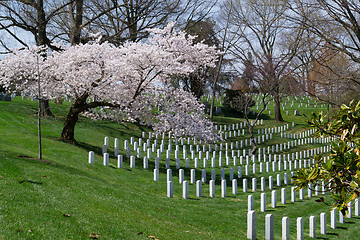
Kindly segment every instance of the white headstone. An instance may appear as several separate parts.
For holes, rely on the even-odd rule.
[[[154,181],[159,181],[159,169],[154,169]]]
[[[296,202],[296,194],[295,187],[291,187],[291,202]]]
[[[173,198],[173,183],[172,181],[168,181],[167,184],[167,197],[172,198]]]
[[[94,152],[92,151],[89,152],[88,163],[93,164],[94,164]]]
[[[302,217],[298,217],[297,220],[297,239],[299,240],[303,240],[304,236],[303,220],[303,218]]]
[[[123,156],[122,155],[118,155],[117,160],[117,167],[119,168],[123,168]]]
[[[345,222],[345,218],[341,211],[339,211],[339,223],[340,223],[344,224]]]
[[[271,202],[272,208],[276,208],[277,206],[277,191],[275,190],[274,189],[271,193]]]
[[[104,153],[103,158],[103,165],[105,166],[109,166],[109,154],[108,153]]]
[[[130,159],[130,168],[135,168],[135,156],[131,156]]]
[[[256,240],[256,212],[254,211],[249,211],[247,215],[247,238],[252,240]]]
[[[290,238],[289,220],[289,218],[287,217],[283,217],[282,220],[282,240],[289,240]]]
[[[193,184],[195,184],[195,169],[191,169],[190,172],[190,182]]]
[[[274,216],[271,214],[267,214],[265,217],[265,239],[268,240],[274,240]]]
[[[238,194],[237,187],[237,181],[238,180],[234,179],[232,181],[232,191],[233,195],[237,195]]]
[[[261,212],[265,212],[266,210],[266,193],[261,193],[261,208],[260,206]]]
[[[187,181],[183,181],[183,197],[184,199],[188,199],[189,197],[189,182]]]
[[[310,216],[309,221],[309,236],[312,238],[316,238],[316,223],[315,219],[316,220],[315,216]]]
[[[248,182],[246,178],[244,178],[243,181],[243,192],[247,192],[247,191],[248,185],[247,187],[248,183]]]
[[[283,188],[281,190],[281,202],[282,204],[286,204],[286,190],[287,189]]]
[[[215,197],[215,180],[210,180],[209,183],[209,196],[211,197]]]
[[[330,219],[331,223],[331,227],[332,229],[336,229],[336,209],[333,209],[331,212]]]
[[[222,198],[226,197],[226,180],[222,180],[221,183],[221,197],[224,197]]]
[[[255,192],[256,192],[257,188],[257,185],[256,178],[252,178],[252,191]]]
[[[197,180],[196,183],[196,196],[198,197],[202,197],[202,184],[201,180]]]
[[[320,233],[322,234],[326,234],[326,215],[325,213],[321,213],[320,216]]]

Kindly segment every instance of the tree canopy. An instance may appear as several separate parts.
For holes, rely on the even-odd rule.
[[[212,67],[217,58],[218,52],[214,47],[210,47],[202,43],[193,44],[194,36],[188,36],[182,31],[177,32],[173,29],[175,22],[162,29],[149,29],[151,36],[147,42],[128,42],[118,48],[107,42],[101,43],[97,42],[70,46],[58,46],[65,50],[53,53],[45,59],[43,54],[47,47],[35,47],[15,52],[0,63],[0,70],[2,74],[0,82],[6,86],[8,90],[17,90],[37,97],[37,79],[40,72],[42,97],[47,99],[70,98],[72,102],[62,133],[62,138],[75,143],[74,130],[79,114],[85,114],[94,118],[106,118],[136,121],[153,127],[155,131],[172,132],[174,136],[188,135],[207,140],[213,140],[215,136],[212,132],[212,124],[205,118],[203,106],[192,94],[170,87],[170,76],[174,74],[185,76],[206,66]]]
[[[360,122],[360,102],[352,101],[349,105],[343,104],[337,113],[333,117],[332,121],[327,122],[324,113],[316,114],[314,112],[308,122],[311,126],[317,129],[315,136],[320,137],[331,137],[335,139],[332,145],[331,153],[329,157],[318,155],[315,157],[316,163],[314,166],[308,169],[302,169],[298,171],[297,175],[293,177],[293,183],[297,185],[297,189],[303,188],[307,188],[310,183],[314,186],[324,181],[326,191],[332,195],[333,201],[332,206],[342,211],[344,215],[348,208],[349,202],[355,198],[360,196],[360,134],[359,130]],[[323,202],[323,198],[317,201]]]

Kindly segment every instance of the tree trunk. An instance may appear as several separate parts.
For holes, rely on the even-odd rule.
[[[69,109],[69,113],[66,117],[64,125],[61,136],[62,139],[71,143],[76,144],[76,141],[74,137],[74,129],[79,117],[79,114],[83,112],[88,109],[100,106],[104,106],[104,103],[93,102],[93,104],[87,104],[86,102],[88,97],[88,93],[84,93],[82,96],[75,99],[73,99],[72,104]]]
[[[86,100],[88,96],[87,92],[80,97],[81,98],[74,99],[71,106],[70,107],[68,115],[66,117],[64,125],[61,136],[62,139],[71,143],[76,144],[76,141],[74,137],[74,132],[75,126],[78,120],[79,116],[80,113],[87,109],[86,104]]]
[[[37,34],[35,35],[36,45],[39,46],[48,45],[49,43],[49,39],[47,38],[46,29],[47,22],[46,19],[46,13],[45,15],[43,0],[39,0],[34,7],[37,11]],[[49,105],[49,100],[40,100],[40,116],[43,116],[54,117],[54,116],[51,111]],[[46,56],[46,52],[44,52],[43,54],[45,58]]]
[[[76,45],[81,43],[81,28],[83,16],[83,0],[76,0],[74,5],[72,4],[69,5],[70,9],[69,10],[70,19],[71,29],[70,37],[71,45]],[[74,8],[75,6],[75,10]]]
[[[42,100],[44,99],[40,100],[40,115],[43,116],[54,117],[54,116],[51,111],[50,108],[49,104],[49,100]]]
[[[275,116],[275,120],[282,121],[282,122],[285,120],[283,120],[280,107],[281,103],[280,97],[281,96],[277,95],[275,96],[274,97]]]
[[[254,135],[253,132],[253,127],[248,121],[249,127],[250,137],[250,141],[252,146],[251,153],[251,155],[255,155],[257,151],[258,148],[257,148]]]
[[[72,107],[71,105],[70,110],[65,120],[64,126],[61,134],[61,138],[66,141],[76,144],[76,141],[74,137],[74,132],[75,126],[78,120],[78,115],[79,115],[78,111],[74,111],[73,105]]]
[[[213,114],[214,104],[215,94],[216,84],[216,80],[214,83],[212,95],[210,107],[210,121],[213,121]]]
[[[213,114],[214,102],[216,89],[217,85],[217,81],[219,80],[220,74],[221,69],[223,60],[223,55],[221,55],[219,61],[217,70],[213,85],[212,92],[212,98],[210,108],[210,121],[213,121]]]

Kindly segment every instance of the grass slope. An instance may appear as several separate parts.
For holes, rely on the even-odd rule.
[[[75,136],[78,141],[77,147],[58,140],[61,130],[68,103],[62,106],[52,105],[52,110],[57,118],[43,120],[43,155],[46,162],[20,156],[37,157],[37,121],[35,116],[37,103],[17,97],[11,102],[0,102],[0,239],[89,239],[92,233],[100,234],[100,239],[149,239],[149,235],[161,239],[246,239],[247,195],[252,194],[255,200],[255,209],[258,215],[258,239],[264,239],[265,214],[272,213],[275,217],[275,239],[281,238],[281,217],[286,216],[290,217],[291,238],[296,239],[296,217],[304,216],[305,231],[308,232],[308,217],[314,214],[317,218],[317,227],[319,222],[319,214],[328,210],[327,206],[315,202],[313,197],[291,204],[289,186],[287,186],[287,205],[280,204],[280,188],[275,187],[278,191],[278,208],[272,209],[270,205],[271,192],[267,189],[267,212],[260,213],[260,191],[253,193],[249,189],[248,193],[242,193],[242,180],[238,181],[238,195],[232,196],[230,182],[228,182],[227,198],[220,198],[220,168],[215,169],[217,173],[216,198],[210,198],[208,184],[203,184],[203,198],[196,198],[194,185],[190,184],[190,200],[182,200],[182,186],[178,183],[177,170],[173,167],[174,199],[166,198],[166,171],[161,169],[160,182],[153,182],[153,168],[142,169],[140,160],[137,160],[135,169],[130,169],[126,159],[123,169],[117,169],[114,155],[111,159],[111,167],[102,166],[101,147],[105,136],[109,136],[112,146],[115,138],[119,138],[121,148],[124,140],[133,136],[139,139],[141,132],[150,130],[134,124],[120,124],[104,121],[99,123],[84,118],[77,124]],[[338,229],[330,229],[328,216],[328,235],[323,235],[318,239],[358,239],[360,221],[358,217],[347,219],[347,223],[338,225]],[[304,117],[284,116],[286,121],[297,121],[297,126],[293,131],[297,132],[307,126],[303,125]],[[221,116],[217,116],[217,122],[234,123],[240,119]],[[87,164],[88,151],[96,152],[94,165]],[[276,135],[273,140],[268,142],[272,144],[285,141]],[[267,127],[280,124],[270,120],[265,122]],[[184,169],[188,180],[190,169]],[[270,173],[255,175],[268,177]],[[250,189],[252,175],[248,176]],[[201,173],[197,170],[196,175],[198,180]],[[302,148],[317,147],[308,145]],[[207,181],[210,178],[208,169]],[[320,236],[319,228],[316,236]]]

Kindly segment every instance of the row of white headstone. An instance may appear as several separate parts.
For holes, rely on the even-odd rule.
[[[191,183],[195,183],[195,179],[196,179],[195,175],[196,171],[195,169],[190,169],[190,181]],[[178,175],[180,185],[184,180],[184,173],[185,169],[179,169],[179,173]],[[201,169],[201,178],[202,182],[206,183],[206,177],[207,173],[206,169]],[[239,179],[244,177],[242,176],[248,176],[246,175],[242,175],[242,168],[239,166],[237,170],[237,178]],[[265,191],[265,177],[260,177],[261,189],[261,191]],[[229,172],[229,179],[231,182],[234,178],[234,169],[230,167]],[[285,185],[289,184],[288,174],[287,173],[283,173],[283,181]],[[278,187],[281,186],[281,175],[277,173],[276,178],[276,184]],[[159,169],[155,167],[154,172],[154,180],[158,182],[159,176],[156,174],[159,174]],[[273,189],[273,176],[269,176],[268,182],[269,184],[269,189]],[[211,169],[211,180],[216,180],[216,169]],[[225,168],[220,170],[221,174],[221,180],[226,180]],[[252,180],[253,188],[252,186],[253,191],[256,191],[257,182],[256,178],[252,178]],[[172,179],[172,169],[167,169],[167,179]],[[247,190],[247,181],[248,181],[245,177],[243,180],[244,192],[248,191]],[[294,174],[293,171],[292,173],[291,171],[291,178]]]
[[[259,165],[256,164],[256,159],[254,155],[253,155],[251,160],[253,164],[252,165],[253,173],[256,174],[257,170],[257,166],[259,166],[259,171],[264,173],[264,166],[267,172],[271,171],[270,170],[270,164],[272,165],[272,169],[273,173],[277,169],[280,171],[285,170],[289,170],[305,167],[310,166],[311,162],[314,164],[314,159],[305,159],[301,160],[303,156],[297,152],[291,154],[292,158],[290,161],[290,154],[287,155],[288,160],[286,160],[286,155],[276,155],[272,158],[272,154],[266,155],[264,154],[262,159],[260,154],[258,158]],[[239,159],[235,156],[232,157],[232,162],[234,166],[246,164],[244,168],[245,168],[245,175],[248,175],[250,162],[249,156],[246,156],[245,161],[242,155]],[[317,153],[324,153],[330,150],[330,146],[325,146],[323,147],[310,150],[312,151],[307,150],[304,155],[310,158]],[[228,155],[224,160],[221,154],[219,154],[218,162],[220,167],[226,166],[230,166],[230,158]],[[143,158],[143,164],[144,168],[147,168],[149,159],[151,159],[151,152],[149,151],[147,156]],[[207,169],[208,165],[209,158],[208,153],[203,160],[202,167]],[[104,152],[103,157],[105,166],[108,166],[109,162],[109,154]],[[165,168],[170,168],[170,156],[169,151],[167,152]],[[216,154],[214,151],[214,157],[211,158],[211,166],[212,168],[216,167]],[[94,154],[93,151],[89,152],[89,163],[94,163]],[[199,158],[193,159],[195,169],[196,168],[200,168]],[[159,168],[160,158],[161,160],[161,154],[160,156],[155,158],[155,168]],[[135,156],[127,155],[130,159],[131,165],[135,167]],[[188,168],[190,167],[190,159],[186,158],[185,161],[185,167]],[[118,162],[121,161],[118,165],[122,166],[123,156],[118,154]],[[180,159],[176,157],[176,168],[179,169],[181,164],[180,163]],[[141,153],[138,153],[137,157],[141,159]],[[294,160],[295,156],[301,158],[298,160]],[[200,157],[202,157],[201,152],[200,153]]]
[[[142,151],[137,148],[143,147],[143,151],[146,151],[149,147],[150,149],[152,134],[150,131],[149,137],[144,144],[141,138],[140,138],[138,143],[134,141],[134,137],[131,137],[130,142],[131,145],[134,145],[135,151]],[[298,144],[304,144],[304,142],[297,142],[299,143],[290,142],[280,145],[280,150],[281,152],[283,147],[285,151],[287,146],[289,148],[297,145]],[[263,142],[268,139],[272,139],[272,134],[268,134],[257,137],[257,142],[259,143]],[[109,145],[109,138],[105,136],[103,148],[103,153],[107,152],[107,149]],[[115,156],[119,151],[119,143],[118,139],[115,139]],[[162,133],[163,138],[160,146],[161,152],[163,152],[165,143],[164,141],[165,137],[165,133]],[[157,141],[155,140],[151,147],[152,152],[155,152],[157,147]],[[124,148],[128,150],[129,143],[126,139],[124,142]],[[288,124],[284,126],[278,127],[278,131],[282,131],[283,129],[288,128]],[[172,142],[173,140],[169,139],[168,150],[171,150]],[[235,141],[236,149],[239,149],[239,141]],[[244,144],[243,140],[240,141],[241,148],[243,148]],[[145,138],[147,133],[143,132],[141,137]],[[233,142],[231,142],[231,149],[235,148]],[[245,139],[245,146],[247,147],[248,143],[247,139]],[[174,139],[177,146],[179,139]],[[217,144],[214,144],[215,150],[217,152]],[[228,143],[225,143],[225,148],[228,149]],[[220,142],[220,150],[222,150],[223,146]],[[199,151],[199,147],[197,145],[196,149],[197,153]],[[182,145],[184,145],[183,139],[180,139]],[[279,146],[276,146],[276,151],[279,151]],[[188,145],[190,145],[190,138],[188,138]],[[308,142],[310,143],[314,142],[314,140],[309,140]],[[203,145],[203,151],[206,150],[205,145]],[[209,145],[209,149],[211,152],[211,145]],[[270,147],[268,147],[268,151],[270,154]],[[275,151],[274,147],[272,147],[273,152]],[[233,128],[236,126],[233,124]],[[274,128],[271,129],[273,132]],[[276,132],[277,127],[274,131]],[[229,129],[231,126],[229,124]],[[270,132],[270,127],[268,131]],[[305,144],[307,143],[305,139]],[[168,135],[171,137],[171,134]],[[250,139],[249,142],[250,145]],[[266,133],[266,128],[265,131]]]
[[[238,136],[245,135],[245,129],[242,127],[246,127],[246,121],[244,124],[240,123],[240,128],[238,127],[234,127],[234,123],[232,128],[229,124],[227,128],[226,126],[228,125],[220,125],[217,127],[218,125],[215,125],[215,130],[217,130],[220,137],[222,137],[223,136],[219,134],[228,134],[224,136],[228,136],[229,138]],[[258,129],[257,134],[271,134],[269,133],[275,134],[284,132],[284,131],[289,129],[289,124],[286,124],[281,126],[269,128],[264,128]],[[263,125],[263,121],[262,119],[255,123],[257,124],[254,125]],[[251,120],[250,124],[252,125],[254,124]],[[294,127],[295,123],[292,123],[292,127]],[[253,133],[256,134],[255,130]]]
[[[323,181],[322,186],[322,190],[320,190],[320,184],[318,184],[313,188],[312,184],[309,184],[308,188],[307,189],[307,194],[310,199],[313,195],[317,196],[321,194],[325,195],[327,190],[326,191],[326,186]],[[260,198],[260,209],[261,213],[266,211],[266,205],[267,201],[266,198],[266,193],[261,193]],[[271,207],[273,208],[277,208],[277,190],[272,190],[271,193]],[[248,211],[254,210],[254,200],[253,195],[248,195]],[[291,202],[295,203],[296,201],[296,187],[291,187],[290,191],[291,201]],[[285,205],[286,203],[286,188],[281,188],[281,204]],[[300,189],[298,190],[299,194],[298,193],[299,197],[300,200],[304,200],[304,189]]]
[[[248,157],[244,166],[244,175],[250,175],[250,165],[253,174],[258,174],[258,168],[260,173],[273,171],[272,172],[292,170],[295,169],[308,168],[315,163],[315,159],[291,160],[282,160],[261,162],[258,164],[253,161],[253,164],[250,164]],[[238,166],[238,171],[241,175],[242,167],[237,164],[243,165],[244,163],[242,157],[240,159],[240,163],[235,156],[233,159],[234,161],[233,163],[235,167]],[[104,152],[103,159],[103,166],[109,166],[109,154]],[[123,168],[123,156],[118,154],[117,160],[117,164],[118,168]],[[94,164],[94,152],[90,150],[88,160],[89,164]],[[142,165],[144,169],[147,169],[149,164],[149,158],[145,157],[144,156]],[[135,168],[136,156],[130,156],[130,168]],[[155,158],[155,164],[154,168],[159,170],[160,166],[160,158]],[[194,168],[196,169],[201,168],[199,162],[197,158],[195,158],[194,163]],[[166,158],[165,168],[170,170],[170,158]],[[202,168],[208,168],[208,160],[204,157]],[[178,157],[175,162],[176,162],[176,170],[181,168],[180,160]],[[190,168],[190,163],[189,159],[185,159],[185,168]],[[215,169],[215,158],[211,158],[211,167]],[[219,158],[219,167],[223,167],[223,163],[221,158]],[[230,166],[229,162],[227,157],[226,166]],[[325,160],[328,158],[326,156]]]
[[[147,157],[150,159],[152,154],[151,153],[155,151],[157,152],[157,157],[161,159],[161,153],[165,151],[164,147],[164,143],[161,144],[159,149],[157,149],[156,142],[153,144],[151,149],[149,148],[150,142],[144,143],[143,149],[140,148],[138,143],[131,139],[130,144],[133,143],[134,149],[137,153],[138,157],[140,158],[143,152],[147,153]],[[203,152],[205,154],[207,159],[209,159],[210,151],[205,152],[201,151],[199,145],[196,146],[196,151],[191,144],[190,147],[189,145],[192,160],[196,157],[195,154],[198,153],[200,159],[202,159]],[[273,144],[271,147],[272,153],[284,150],[294,146],[294,141],[286,143],[274,146]],[[129,143],[126,139],[124,142],[124,147],[126,150],[127,157],[130,157],[131,152],[131,148],[129,147]],[[308,138],[310,139],[305,139],[304,143],[304,139],[298,140],[300,144],[304,144],[316,142],[313,138]],[[169,158],[172,153],[172,146],[170,142],[166,151],[166,158]],[[119,143],[118,139],[115,139],[115,156],[119,155]],[[176,145],[174,150],[175,158],[179,158],[180,154],[179,145]],[[108,142],[108,137],[105,137],[105,143],[103,146],[103,154],[107,152]],[[187,149],[186,145],[183,145],[183,158],[186,159],[187,155]],[[212,152],[214,158],[217,151],[217,145],[215,145],[215,151]],[[246,156],[247,152],[244,148],[242,152],[243,157]],[[321,143],[329,143],[328,139],[323,139]],[[237,150],[237,157],[240,157],[241,153],[241,150]],[[313,154],[313,150],[307,150],[307,155],[309,155],[309,151],[311,151],[311,157]],[[235,150],[231,150],[232,158],[235,154]],[[225,155],[228,156],[229,152],[228,150],[225,150]],[[259,149],[259,158],[261,158],[261,149]],[[219,152],[219,157],[223,156],[221,150]],[[228,149],[228,143],[225,144],[225,149]],[[140,147],[143,139],[139,139]],[[268,154],[270,154],[270,146],[268,146]],[[206,150],[205,146],[204,144],[202,150]],[[231,143],[231,148],[233,148],[233,143]],[[220,149],[222,150],[222,145],[220,145]],[[211,150],[211,145],[208,149]],[[265,147],[262,151],[265,152]],[[295,146],[297,146],[296,141],[295,142]],[[326,150],[321,149],[322,152]],[[238,142],[235,143],[238,145]],[[247,150],[250,151],[250,149]],[[301,150],[300,153],[301,156]]]
[[[242,178],[242,176],[249,176],[249,165],[244,166],[244,175],[242,170],[242,166],[238,166],[237,168],[237,172],[238,178]],[[229,172],[229,176],[230,180],[232,180],[234,175],[234,170],[231,166],[228,170],[223,168],[220,169],[221,173],[221,180],[225,179],[225,170]],[[280,163],[276,169],[276,165],[274,161],[272,165],[272,169],[274,173],[279,171],[279,172],[283,170]],[[301,168],[310,168],[311,166],[311,161],[308,161],[304,160],[304,166],[303,166],[299,164],[298,167]],[[253,170],[252,172],[254,175],[258,173],[256,168],[256,164],[253,164]],[[215,176],[215,171],[214,167],[211,171],[212,176]],[[288,170],[286,167],[286,163],[285,166],[284,171],[290,170],[290,171],[294,170],[290,167]],[[176,169],[179,169],[179,177],[181,172],[185,170],[184,169],[178,168]],[[206,169],[204,168],[205,169],[201,169],[202,173],[206,175]],[[269,171],[269,164],[266,164],[267,168],[266,169],[267,174]],[[155,163],[155,169],[159,169],[158,163]],[[260,165],[260,173],[262,173],[263,169],[261,168],[262,164],[261,162]],[[284,173],[286,178],[287,179],[287,173]],[[191,171],[195,171],[197,170],[193,168]],[[287,180],[284,180],[286,185],[287,184]],[[146,167],[146,163],[144,163],[144,167]],[[296,163],[294,167],[297,167]],[[167,169],[168,171],[170,170],[171,172],[171,169]]]
[[[257,239],[257,223],[257,218],[256,211],[252,210],[249,210],[247,216],[247,239]],[[265,240],[274,240],[274,214],[267,214],[265,217]],[[342,213],[337,211],[336,209],[333,209],[330,214],[330,225],[332,229],[335,229],[337,225],[336,213],[339,213],[339,223],[345,223],[345,217]],[[289,217],[282,217],[282,239],[286,240],[290,239],[290,230]],[[304,240],[304,224],[303,217],[298,217],[296,227],[297,230],[296,239],[300,240]],[[309,216],[309,238],[316,238],[316,216]],[[320,234],[324,235],[327,234],[327,222],[326,213],[320,213]],[[354,215],[359,217],[359,199],[355,199],[354,206],[355,204]],[[349,204],[349,211],[346,218],[352,218],[352,201]]]
[[[190,181],[184,180],[184,170],[180,168],[179,173],[179,183],[187,186],[183,186],[183,196],[187,196],[186,200],[190,194],[188,194],[189,188],[189,182],[192,184],[196,184],[196,196],[201,198],[202,194],[202,183],[206,183],[206,172],[202,170],[201,180],[196,180],[195,175],[195,170],[191,168],[190,177]],[[171,171],[169,175],[170,168],[167,171],[167,196],[171,198],[173,197],[174,189]],[[211,180],[209,180],[209,197],[215,197],[215,187],[216,175],[212,172],[211,176]],[[232,191],[233,195],[238,195],[238,180],[230,177],[230,181],[232,184]],[[226,197],[227,189],[226,191],[227,182],[225,178],[221,177],[221,197]],[[261,193],[262,203],[263,201],[262,207],[263,211],[266,211],[266,193]],[[246,193],[248,192],[248,179],[244,178],[242,182],[243,182],[243,192]],[[252,192],[257,192],[257,179],[252,177]],[[281,194],[282,198],[282,203],[285,204],[286,202],[286,189],[282,188]],[[265,182],[265,178],[261,176],[261,186],[260,190],[263,192],[266,190]],[[159,169],[154,169],[154,181],[159,181]],[[272,190],[272,201],[275,201],[274,205],[276,209],[276,190]],[[269,176],[269,190],[273,189],[273,183],[272,176]],[[277,173],[277,186],[280,187],[281,185],[281,175]],[[284,185],[289,185],[288,180],[287,173],[284,173]],[[295,196],[293,192],[295,191],[293,186],[291,195],[292,197],[292,201],[295,202]],[[300,199],[303,199],[303,189],[301,192]],[[309,196],[312,195],[308,192]]]

